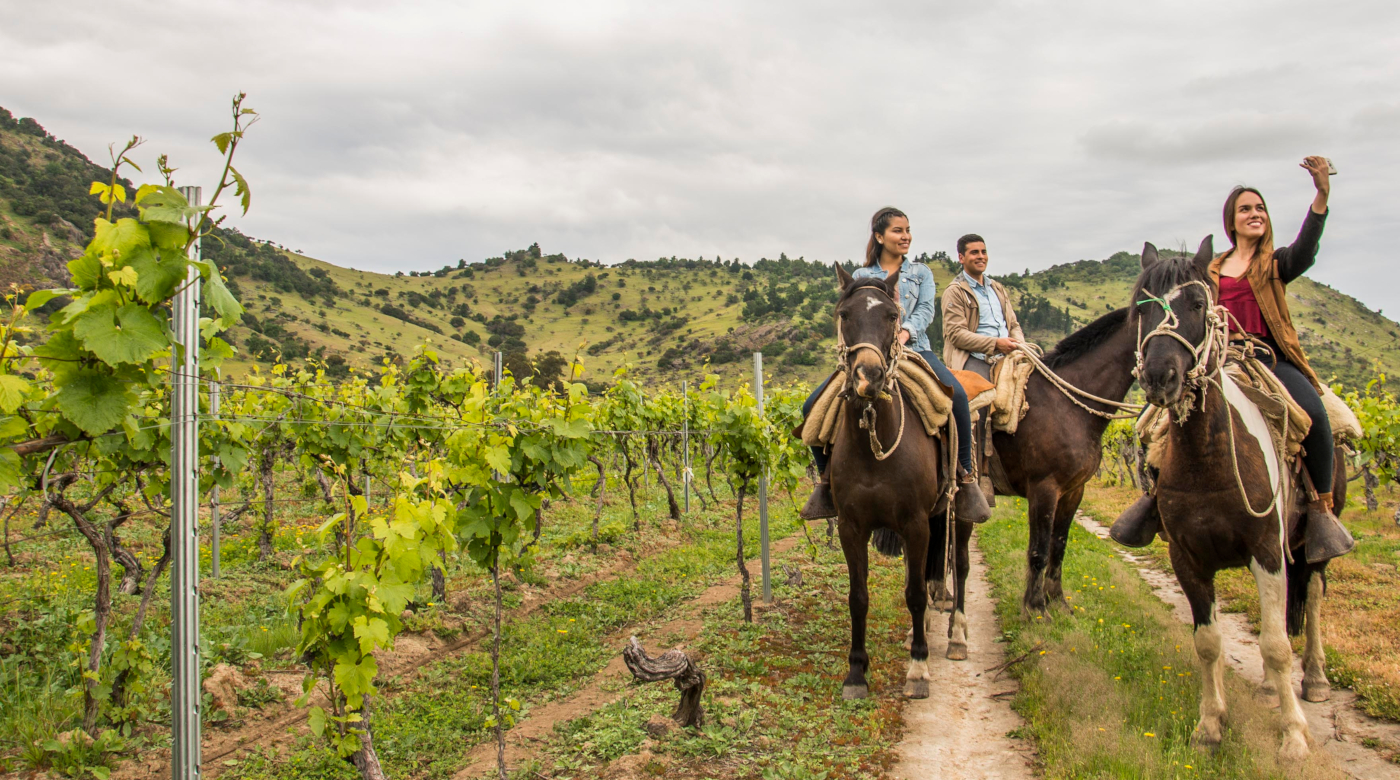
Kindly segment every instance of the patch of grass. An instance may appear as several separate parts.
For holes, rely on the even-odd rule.
[[[1393,494],[1382,493],[1379,508],[1370,513],[1359,495],[1352,495],[1341,517],[1354,534],[1358,545],[1352,553],[1328,564],[1328,594],[1323,605],[1323,630],[1329,679],[1351,688],[1357,693],[1363,710],[1373,716],[1400,722],[1400,573],[1400,529],[1393,520],[1397,500]],[[1221,612],[1243,612],[1257,631],[1260,616],[1257,590],[1252,576],[1244,569],[1221,571],[1215,579]],[[1108,524],[1139,494],[1131,488],[1115,488],[1091,484],[1085,495],[1084,509],[1101,522]],[[1159,538],[1142,551],[1156,566],[1171,572],[1167,545]],[[1294,650],[1302,653],[1303,637],[1294,637]]]
[[[1218,752],[1199,752],[1190,743],[1199,707],[1199,679],[1190,627],[1177,622],[1138,575],[1114,553],[1109,544],[1073,525],[1064,568],[1065,590],[1074,615],[1025,621],[1020,614],[1027,532],[1022,499],[998,506],[993,521],[978,528],[977,541],[989,565],[994,598],[1011,658],[1026,657],[1010,669],[1023,685],[1012,706],[1026,718],[1025,736],[1033,738],[1047,778],[1121,777],[1148,778],[1336,777],[1327,757],[1315,755],[1302,765],[1280,766],[1275,758],[1280,738],[1275,714],[1255,700],[1246,683],[1226,671],[1227,731]]]
[[[871,655],[870,699],[849,702],[841,700],[841,685],[846,669],[849,617],[843,594],[847,580],[841,551],[818,547],[814,561],[806,548],[794,547],[774,562],[802,568],[804,584],[798,588],[775,582],[775,608],[758,610],[753,625],[744,624],[734,604],[719,605],[705,611],[701,636],[688,648],[699,656],[708,680],[704,701],[707,723],[700,729],[675,730],[660,738],[649,740],[643,726],[651,716],[668,717],[676,702],[676,691],[667,684],[630,684],[620,699],[588,715],[557,725],[551,741],[536,750],[529,772],[536,778],[581,778],[598,776],[607,763],[669,778],[880,778],[894,763],[893,748],[902,733],[902,684],[908,656],[902,645],[909,618],[902,599],[903,571],[901,561],[872,555],[868,649]]]

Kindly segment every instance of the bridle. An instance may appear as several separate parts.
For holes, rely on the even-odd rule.
[[[896,441],[888,450],[884,450],[878,439],[876,429],[876,411],[871,399],[861,398],[864,404],[861,414],[860,427],[868,432],[871,450],[877,461],[882,461],[892,455],[902,441],[905,421],[901,392],[898,381],[898,372],[904,347],[899,342],[898,335],[902,325],[904,311],[899,301],[881,286],[863,287],[886,298],[895,306],[897,314],[894,323],[888,350],[870,342],[861,342],[851,345],[845,343],[844,333],[838,321],[836,346],[838,371],[842,372],[845,378],[840,397],[846,400],[857,400],[853,389],[850,356],[863,350],[874,352],[882,369],[882,379],[876,399],[892,399],[901,416]]]
[[[1228,338],[1228,310],[1217,304],[1211,286],[1202,280],[1191,280],[1175,286],[1161,298],[1148,293],[1146,298],[1135,303],[1139,306],[1150,303],[1158,303],[1163,309],[1166,317],[1147,335],[1142,334],[1142,316],[1137,317],[1137,345],[1132,375],[1140,381],[1144,363],[1144,353],[1147,343],[1153,338],[1168,337],[1176,340],[1189,350],[1195,360],[1183,379],[1183,393],[1170,408],[1177,423],[1184,424],[1197,401],[1198,396],[1203,409],[1206,385],[1223,364],[1218,358],[1223,355]],[[1179,333],[1180,320],[1171,303],[1186,287],[1200,286],[1206,298],[1205,330],[1200,343],[1193,343]]]
[[[1168,408],[1178,425],[1184,425],[1199,392],[1200,408],[1204,409],[1207,385],[1213,385],[1225,397],[1222,377],[1229,341],[1230,323],[1234,322],[1236,331],[1245,335],[1246,346],[1237,357],[1253,355],[1256,345],[1267,348],[1263,343],[1246,333],[1228,309],[1216,303],[1212,287],[1202,280],[1192,280],[1176,286],[1161,298],[1149,294],[1136,305],[1156,303],[1162,306],[1166,315],[1162,322],[1145,336],[1141,332],[1141,317],[1138,318],[1138,344],[1133,375],[1139,379],[1144,365],[1145,344],[1154,337],[1171,337],[1182,343],[1193,354],[1195,361],[1183,380],[1184,388],[1180,398]],[[1206,296],[1205,331],[1199,344],[1193,344],[1179,333],[1180,320],[1170,304],[1185,287],[1199,284]],[[1281,462],[1279,470],[1279,484],[1271,487],[1271,500],[1263,510],[1256,511],[1251,504],[1240,472],[1233,415],[1226,400],[1226,417],[1232,469],[1238,491],[1246,511],[1253,517],[1262,518],[1274,511],[1287,486],[1287,470]],[[1291,553],[1286,542],[1283,514],[1281,510],[1278,514],[1280,541],[1284,556],[1291,561]],[[1283,438],[1287,438],[1288,416],[1285,412]],[[1259,442],[1259,446],[1273,446],[1272,442]],[[1282,406],[1287,401],[1276,397],[1276,401]]]

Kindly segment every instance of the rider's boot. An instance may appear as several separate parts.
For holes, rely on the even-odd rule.
[[[1321,493],[1316,500],[1307,505],[1307,524],[1305,534],[1305,555],[1308,563],[1317,563],[1346,554],[1354,548],[1355,542],[1351,534],[1332,512],[1332,495],[1328,493]]]
[[[838,513],[834,505],[828,474],[823,472],[818,482],[814,483],[814,491],[800,512],[800,519],[807,520],[825,519],[836,517]]]
[[[1115,541],[1127,547],[1146,547],[1152,542],[1160,527],[1160,520],[1155,495],[1145,494],[1115,519],[1109,531],[1110,537]]]
[[[984,523],[991,517],[991,510],[984,494],[979,486],[976,478],[969,472],[960,469],[958,481],[958,487],[955,497],[955,516],[958,521],[972,523]]]

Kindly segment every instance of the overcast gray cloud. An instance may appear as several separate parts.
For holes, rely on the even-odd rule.
[[[1230,186],[1247,181],[1265,190],[1281,237],[1295,232],[1310,199],[1310,181],[1295,164],[1307,153],[1327,154],[1340,166],[1323,253],[1312,277],[1400,313],[1400,277],[1391,258],[1398,219],[1390,183],[1399,180],[1400,6],[1381,2],[1154,3],[910,2],[867,7],[849,3],[410,3],[245,1],[35,3],[0,0],[0,104],[40,123],[99,160],[107,143],[137,133],[149,139],[144,155],[167,152],[193,183],[216,175],[208,137],[223,127],[227,99],[241,89],[264,117],[250,134],[240,165],[254,186],[254,211],[234,222],[244,230],[343,265],[389,271],[433,268],[539,242],[547,250],[608,261],[663,256],[852,258],[862,251],[869,214],[894,203],[913,217],[917,251],[950,250],[958,234],[974,230],[989,237],[995,267],[1019,270],[1139,248],[1145,239],[1174,247],[1220,231],[1219,208]]]

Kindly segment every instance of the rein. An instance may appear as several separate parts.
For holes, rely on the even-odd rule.
[[[1058,375],[1043,362],[1039,354],[1040,350],[1035,344],[1023,344],[1020,349],[1030,360],[1037,371],[1043,375],[1051,384],[1072,402],[1088,413],[1108,420],[1127,419],[1135,419],[1146,406],[1103,398],[1080,389]],[[1093,402],[1102,404],[1127,412],[1120,414],[1094,409],[1074,396],[1076,395]]]

